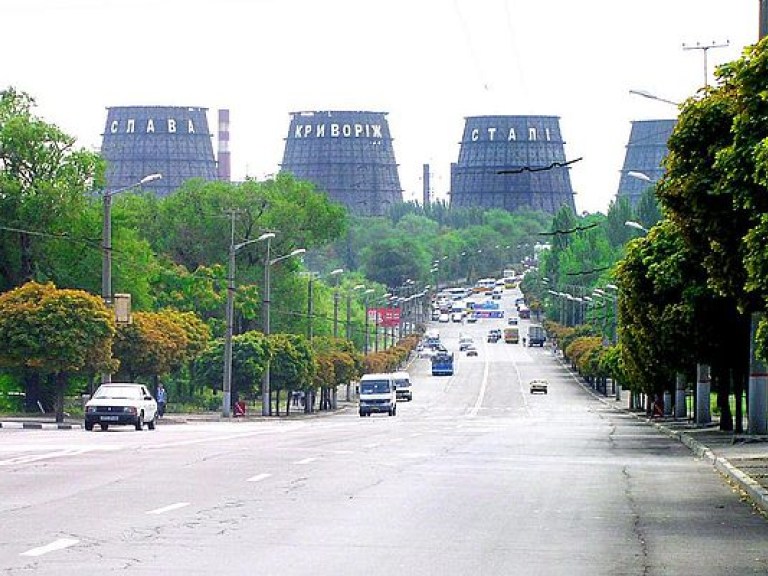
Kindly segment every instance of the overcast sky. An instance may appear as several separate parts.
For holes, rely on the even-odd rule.
[[[674,106],[628,94],[637,88],[676,102],[687,98],[704,84],[704,50],[683,50],[683,45],[730,44],[726,47],[707,50],[710,82],[716,65],[739,58],[745,46],[757,42],[759,0],[253,0],[0,0],[4,54],[0,68],[0,88],[11,86],[29,93],[38,101],[37,114],[73,135],[84,148],[100,147],[107,107],[137,105],[199,106],[209,108],[209,127],[216,131],[216,108],[230,108],[233,179],[274,174],[282,158],[291,112],[307,110],[365,110],[387,112],[406,200],[421,198],[422,163],[430,163],[434,195],[444,199],[449,188],[449,164],[457,160],[465,117],[486,114],[559,116],[568,159],[583,157],[571,170],[578,211],[605,211],[615,196],[632,120],[675,117]]]

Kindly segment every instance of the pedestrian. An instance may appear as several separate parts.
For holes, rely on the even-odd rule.
[[[525,335],[522,339],[522,343],[525,348],[526,345],[526,339]]]
[[[158,417],[161,418],[163,417],[165,411],[167,400],[167,393],[162,383],[159,383],[157,391],[156,398],[158,409]]]

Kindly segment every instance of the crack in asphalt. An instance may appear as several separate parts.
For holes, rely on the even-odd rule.
[[[625,487],[624,493],[629,503],[632,517],[632,530],[640,548],[640,554],[642,558],[642,572],[643,576],[650,574],[651,567],[648,558],[649,555],[648,544],[641,526],[641,521],[640,510],[633,494],[632,487],[632,477],[626,465],[622,470]]]

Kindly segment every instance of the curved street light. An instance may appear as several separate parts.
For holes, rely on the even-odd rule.
[[[636,179],[638,179],[648,183],[652,183],[653,181],[651,177],[650,177],[646,174],[642,172],[636,171],[629,171],[628,170],[627,175]]]
[[[253,243],[266,240],[268,241],[276,235],[273,233],[266,233],[256,238],[252,239],[236,244],[231,240],[229,252],[228,281],[226,311],[226,327],[224,345],[223,395],[222,406],[222,417],[231,417],[231,392],[232,370],[232,348],[235,286],[235,255],[241,249]]]
[[[625,226],[639,230],[646,234],[650,231],[641,224],[635,221],[625,221]]]
[[[334,289],[334,296],[333,329],[333,337],[336,338],[338,337],[338,309],[339,301],[338,280],[338,276],[344,272],[344,268],[340,268],[330,271],[329,276],[336,277]]]
[[[102,192],[103,202],[103,224],[102,233],[103,241],[102,246],[103,250],[102,259],[102,297],[105,303],[109,305],[113,302],[112,287],[112,255],[111,232],[111,212],[112,196],[141,187],[145,184],[155,181],[162,178],[162,174],[158,173],[154,173],[146,176],[137,182],[128,186],[112,190],[105,190]],[[102,374],[102,382],[111,382],[111,374],[106,372]]]
[[[271,314],[271,285],[270,270],[271,266],[283,260],[307,252],[304,248],[295,249],[288,254],[270,260],[270,239],[275,236],[272,234],[267,240],[267,248],[265,260],[264,281],[263,316],[263,332],[267,338],[271,332],[270,320]],[[262,378],[262,416],[271,416],[271,384],[270,361],[268,357]]]
[[[647,91],[643,90],[634,89],[630,89],[629,92],[630,94],[640,96],[648,99],[655,100],[672,105],[676,106],[680,106],[680,103],[667,99],[657,96]]]

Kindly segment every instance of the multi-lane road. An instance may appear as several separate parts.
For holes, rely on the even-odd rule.
[[[696,460],[686,448],[622,412],[614,410],[587,393],[547,350],[484,341],[488,328],[504,326],[502,320],[482,320],[473,325],[439,324],[443,340],[459,356],[454,377],[431,377],[426,359],[411,364],[414,400],[400,405],[396,417],[361,418],[351,409],[329,416],[288,421],[218,422],[160,426],[153,432],[128,428],[88,433],[82,430],[0,430],[0,575],[98,574],[369,575],[707,575],[768,573],[768,524],[706,464]],[[480,357],[470,359],[457,352],[459,331],[474,335]],[[526,383],[535,376],[549,379],[549,394],[531,396]]]

